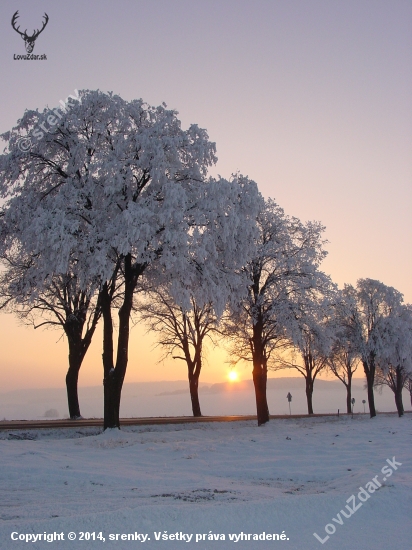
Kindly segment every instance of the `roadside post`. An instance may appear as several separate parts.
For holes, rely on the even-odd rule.
[[[292,400],[292,396],[290,392],[288,392],[287,396],[289,407],[289,411],[291,416],[291,406],[290,404]]]

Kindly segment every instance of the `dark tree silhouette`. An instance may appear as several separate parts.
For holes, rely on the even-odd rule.
[[[139,300],[135,309],[140,313],[141,319],[146,323],[150,330],[156,333],[158,342],[165,350],[164,357],[168,356],[184,361],[187,366],[190,395],[193,415],[197,417],[201,416],[201,411],[198,390],[204,352],[204,344],[207,337],[211,339],[217,328],[217,319],[210,301],[202,306],[198,305],[194,297],[190,298],[191,308],[187,311],[176,304],[168,288],[165,286],[146,292],[144,298]]]
[[[31,325],[36,329],[40,327],[50,327],[62,329],[67,338],[69,350],[69,365],[66,377],[66,384],[69,414],[71,419],[75,420],[81,417],[78,395],[78,379],[81,366],[92,339],[101,314],[100,302],[96,296],[95,289],[96,285],[90,285],[85,289],[80,288],[76,275],[59,275],[52,277],[40,288],[32,285],[32,277],[40,258],[31,256],[24,261],[22,255],[19,250],[3,254],[3,265],[5,269],[0,275],[0,308],[16,314],[23,323]]]

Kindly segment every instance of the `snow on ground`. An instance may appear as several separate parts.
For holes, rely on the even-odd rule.
[[[380,415],[372,420],[366,417],[332,417],[274,420],[260,429],[252,422],[218,423],[131,427],[103,432],[94,428],[0,432],[1,463],[0,476],[0,545],[2,549],[86,548],[129,549],[140,547],[172,550],[177,548],[222,549],[239,546],[250,550],[279,547],[300,550],[315,549],[410,550],[412,535],[412,467],[411,454],[412,414],[400,419],[394,415]],[[64,533],[64,540],[50,546],[43,540],[29,543],[10,540],[14,537],[37,534]],[[285,534],[288,540],[230,540],[229,536],[242,534]],[[171,535],[181,533],[194,536],[189,543],[180,540],[156,541],[155,533]],[[358,492],[375,478],[382,485],[368,498]],[[78,540],[81,532],[101,534],[106,540]],[[147,535],[149,541],[121,540],[120,535],[136,535]],[[395,458],[391,477],[381,469]],[[345,506],[349,498],[348,506],[357,508],[348,520],[339,510],[351,514]],[[323,544],[313,536],[315,531],[322,540],[326,538],[325,525],[332,534]],[[207,540],[210,535],[224,535],[225,540]],[[76,542],[67,540],[69,532],[76,532]],[[196,542],[196,534],[205,536],[206,540]],[[109,537],[117,534],[120,540],[110,542]]]

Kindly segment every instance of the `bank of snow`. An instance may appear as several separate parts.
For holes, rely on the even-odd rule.
[[[372,420],[365,417],[340,417],[276,420],[261,428],[250,422],[133,427],[101,433],[96,429],[41,430],[1,434],[0,449],[3,464],[0,473],[1,503],[0,548],[46,548],[47,542],[39,541],[29,544],[11,540],[10,534],[64,533],[66,540],[54,543],[57,548],[133,548],[137,545],[149,548],[228,548],[236,544],[248,549],[281,547],[299,550],[316,548],[369,550],[394,548],[409,550],[412,533],[412,475],[411,456],[412,414],[400,419],[394,415],[382,415]],[[375,477],[381,486],[348,518],[341,514],[351,496],[355,495],[355,505],[359,505],[358,494]],[[242,534],[285,534],[288,540],[270,541],[231,541],[228,536]],[[68,532],[101,532],[105,539],[80,543],[67,540]],[[109,541],[109,535],[143,533],[151,539],[144,542],[127,540]],[[175,540],[155,541],[155,534],[194,534],[189,543]],[[381,470],[393,456],[398,464],[390,477]],[[315,532],[324,540],[328,523],[329,538],[323,545],[313,536]],[[208,534],[225,535],[225,540],[209,541]],[[205,540],[195,543],[196,534],[206,534]]]

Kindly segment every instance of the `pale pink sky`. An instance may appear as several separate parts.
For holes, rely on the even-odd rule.
[[[39,0],[2,1],[0,7],[0,50],[2,79],[0,111],[0,132],[8,130],[27,108],[54,107],[77,88],[112,90],[126,99],[141,98],[152,104],[165,103],[178,110],[184,127],[193,122],[207,129],[211,140],[216,141],[219,160],[215,172],[227,177],[236,170],[256,180],[265,196],[273,196],[288,213],[306,220],[321,220],[326,227],[329,255],[323,267],[338,284],[355,283],[359,277],[372,277],[399,289],[411,303],[412,197],[412,4],[404,0],[120,0],[111,2],[99,0],[62,2]],[[57,332],[19,328],[11,316],[0,315],[0,391],[22,387],[63,386],[67,360],[67,346]],[[127,381],[186,378],[183,364],[156,365],[148,340],[135,332]],[[47,61],[14,61],[13,54],[25,54],[23,41],[10,25],[12,15],[18,8],[22,29],[39,28],[44,11],[50,16],[49,24],[36,42],[34,53],[47,53]],[[82,385],[100,384],[102,378],[100,337],[98,333],[80,375]],[[212,356],[203,375],[206,381],[221,380],[226,374],[223,356]]]

